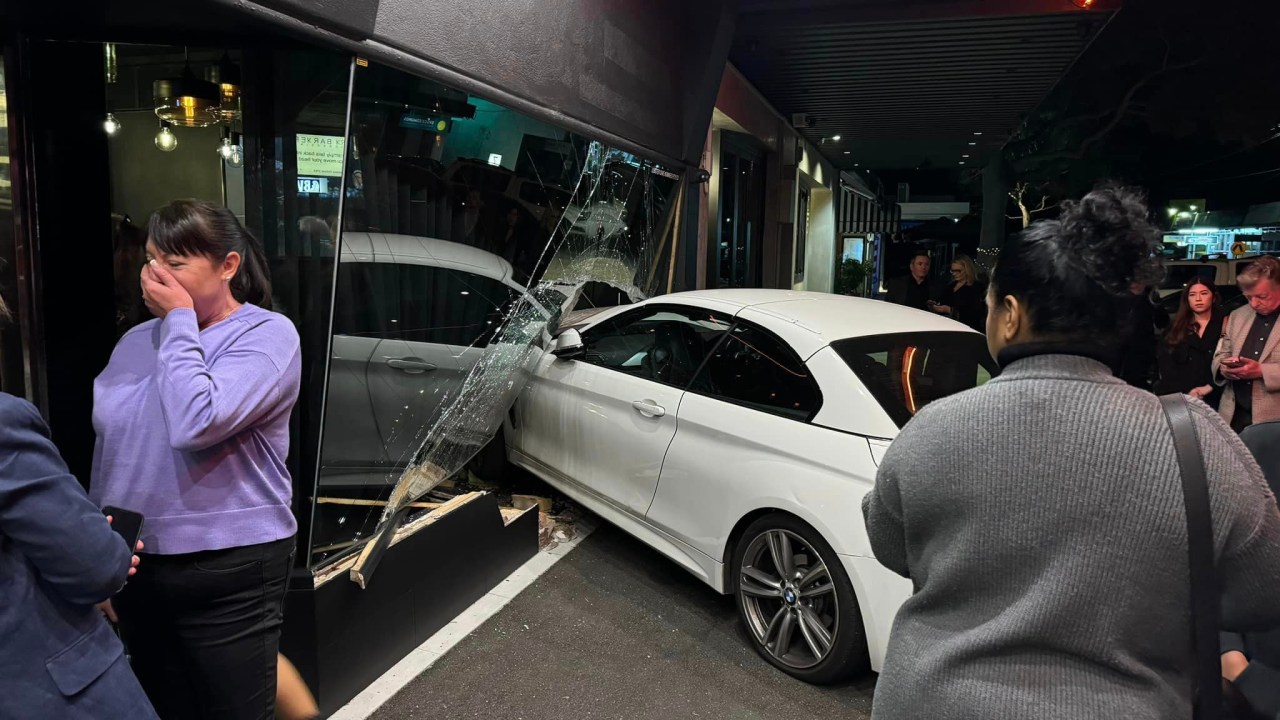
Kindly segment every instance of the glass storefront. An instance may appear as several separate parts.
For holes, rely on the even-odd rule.
[[[601,286],[617,290],[613,301],[637,299],[655,284],[659,236],[677,182],[661,168],[495,104],[430,81],[377,65],[357,68],[353,88],[335,298],[324,427],[312,526],[311,561],[316,568],[346,555],[370,537],[399,505],[435,487],[437,501],[502,471],[505,460],[503,426],[532,349],[538,353],[560,314],[594,300]]]
[[[678,213],[689,204],[682,175],[594,136],[600,125],[573,107],[539,108],[546,96],[507,96],[508,87],[482,66],[464,91],[351,55],[336,37],[312,25],[283,30],[277,20],[214,4],[195,14],[118,3],[80,23],[65,23],[50,10],[17,19],[0,70],[0,291],[16,320],[0,326],[0,389],[29,398],[41,410],[73,475],[89,483],[96,439],[92,423],[93,383],[122,335],[150,317],[139,296],[148,222],[154,211],[175,199],[199,199],[228,207],[263,244],[272,279],[271,307],[292,320],[301,338],[302,389],[290,422],[289,469],[298,531],[282,646],[329,713],[537,551],[539,517],[504,507],[533,481],[506,472],[505,441],[525,431],[507,413],[561,321],[603,305],[627,304],[681,286]],[[375,581],[355,591],[346,571],[363,547],[458,495],[449,510],[398,534]],[[435,78],[456,75],[402,49],[385,58]],[[493,101],[506,96],[520,111]],[[452,584],[445,597],[429,589]]]
[[[177,197],[203,199],[228,206],[263,243],[272,275],[272,307],[294,321],[303,343],[303,389],[293,416],[289,467],[295,479],[294,506],[299,522],[298,565],[313,570],[356,552],[398,506],[432,489],[437,500],[462,491],[505,466],[504,425],[527,364],[547,343],[562,314],[598,305],[634,302],[669,286],[679,176],[653,163],[459,90],[343,54],[295,45],[193,46],[51,42],[41,43],[38,61],[60,56],[81,58],[80,75],[102,82],[101,106],[88,105],[63,123],[102,157],[63,157],[51,142],[33,162],[85,168],[83,193],[101,193],[92,207],[109,208],[110,224],[85,217],[83,227],[103,229],[78,240],[94,251],[75,267],[98,288],[114,288],[112,304],[86,320],[104,358],[112,341],[149,316],[137,288],[150,214]],[[156,112],[164,82],[186,76],[208,81],[227,94],[219,115],[162,121]],[[0,291],[13,306],[19,285],[7,145],[0,144]],[[25,395],[29,349],[17,324],[0,328],[0,378],[6,390]],[[72,377],[50,365],[53,400],[81,406],[100,364]],[[61,218],[83,217],[83,196],[37,193],[42,213]],[[91,448],[94,435],[87,422],[62,415],[60,442]],[[84,299],[45,293],[37,310],[70,316]],[[41,251],[45,263],[57,252],[51,244]],[[0,101],[8,97],[0,74]]]

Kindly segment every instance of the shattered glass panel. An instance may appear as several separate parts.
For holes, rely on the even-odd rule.
[[[506,454],[501,433],[507,413],[566,312],[602,304],[627,304],[667,285],[671,227],[679,178],[654,164],[437,83],[376,66],[357,70],[348,143],[347,184],[333,321],[333,341],[311,547],[313,568],[353,553],[410,502],[444,500],[437,484],[464,485],[475,473],[501,466]],[[416,502],[413,513],[430,511]]]

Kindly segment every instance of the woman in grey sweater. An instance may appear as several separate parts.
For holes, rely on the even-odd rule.
[[[1174,443],[1157,398],[1111,376],[1105,345],[1119,334],[1122,302],[1132,281],[1151,282],[1159,276],[1156,233],[1140,195],[1108,187],[1062,207],[1060,220],[1037,223],[1003,250],[989,290],[988,344],[1003,373],[981,388],[937,401],[921,410],[891,445],[863,507],[872,548],[882,565],[913,580],[915,593],[898,612],[875,696],[873,718],[1005,719],[1009,718],[1190,718],[1193,677],[1186,521]],[[1196,400],[1192,407],[1209,477],[1217,562],[1223,580],[1222,627],[1240,631],[1280,625],[1280,515],[1256,462],[1216,413]]]

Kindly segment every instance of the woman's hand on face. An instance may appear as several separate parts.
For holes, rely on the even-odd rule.
[[[194,308],[194,303],[189,293],[177,281],[169,271],[153,259],[144,266],[141,273],[141,282],[143,299],[149,310],[158,317],[163,318],[172,310],[179,308]]]

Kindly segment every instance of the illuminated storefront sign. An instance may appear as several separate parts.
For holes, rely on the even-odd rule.
[[[343,165],[345,146],[345,138],[341,136],[298,134],[296,138],[297,172],[299,176],[341,177],[343,173]]]

